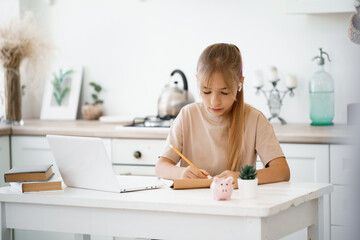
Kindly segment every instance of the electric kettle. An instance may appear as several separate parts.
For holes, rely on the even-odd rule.
[[[188,90],[188,85],[186,77],[184,73],[180,70],[176,69],[170,75],[172,76],[177,73],[181,76],[183,83],[183,89],[178,86],[178,82],[173,80],[166,84],[159,98],[158,103],[158,116],[162,119],[170,119],[176,117],[180,111],[182,107],[190,103],[194,102],[194,98]]]

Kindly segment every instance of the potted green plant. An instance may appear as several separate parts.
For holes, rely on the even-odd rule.
[[[244,199],[250,199],[254,198],[256,194],[256,190],[258,182],[256,170],[252,165],[245,165],[244,167],[240,167],[239,171],[240,173],[240,177],[238,180],[238,185],[240,193],[241,198]]]
[[[86,102],[85,103],[82,107],[82,114],[85,119],[90,120],[95,120],[99,119],[99,117],[103,115],[103,99],[102,101],[99,97],[100,92],[102,91],[102,87],[98,84],[94,82],[90,82],[89,84],[93,89],[94,92],[91,95],[93,102],[94,103],[90,104]]]

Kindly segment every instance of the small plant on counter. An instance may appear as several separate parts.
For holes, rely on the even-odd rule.
[[[256,172],[256,168],[251,165],[245,165],[244,167],[240,167],[239,171],[240,173],[240,179],[238,179],[238,186],[240,191],[240,195],[242,199],[251,199],[255,197],[256,195],[256,188],[258,183],[258,179],[256,178],[257,174]]]
[[[240,167],[240,171],[239,169],[240,174],[240,178],[244,180],[251,180],[255,179],[257,175],[256,170],[252,165],[245,165],[244,167]]]
[[[90,82],[89,85],[93,87],[95,92],[91,94],[93,101],[93,105],[100,104],[98,103],[102,104],[103,102],[103,100],[99,99],[98,95],[99,95],[102,90],[102,87],[98,84],[97,84],[94,82]],[[85,104],[88,104],[86,101]]]
[[[82,113],[85,119],[90,120],[95,120],[99,119],[99,117],[103,115],[103,100],[99,99],[99,95],[102,90],[102,86],[94,82],[90,82],[89,85],[93,88],[94,92],[91,95],[93,102],[94,103],[90,104],[86,102],[85,103],[82,107]]]

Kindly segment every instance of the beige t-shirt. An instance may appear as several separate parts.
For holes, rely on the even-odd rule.
[[[230,121],[229,117],[215,116],[210,113],[202,103],[195,103],[184,106],[172,124],[166,141],[166,145],[160,157],[164,157],[169,159],[175,163],[177,163],[181,160],[180,166],[188,167],[188,164],[170,148],[170,143],[176,148],[197,167],[208,171],[211,176],[215,176],[226,170],[227,164],[227,147],[230,128]],[[284,157],[282,150],[273,130],[272,126],[261,112],[249,105],[245,104],[244,142],[244,151],[240,154],[241,161],[241,165],[250,164],[255,166],[257,153],[262,161],[265,166],[270,161],[279,157]]]

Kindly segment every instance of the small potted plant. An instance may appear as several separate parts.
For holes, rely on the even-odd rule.
[[[239,171],[240,173],[240,179],[238,179],[238,185],[240,193],[241,198],[244,199],[250,199],[254,198],[256,194],[256,190],[258,182],[256,170],[252,165],[245,165],[244,167],[240,167]]]
[[[98,120],[101,115],[102,117],[103,113],[103,100],[99,99],[98,94],[102,91],[102,87],[94,82],[90,82],[89,85],[94,88],[94,93],[91,94],[93,101],[92,105],[86,102],[85,103],[82,107],[82,113],[85,119],[88,120]]]

